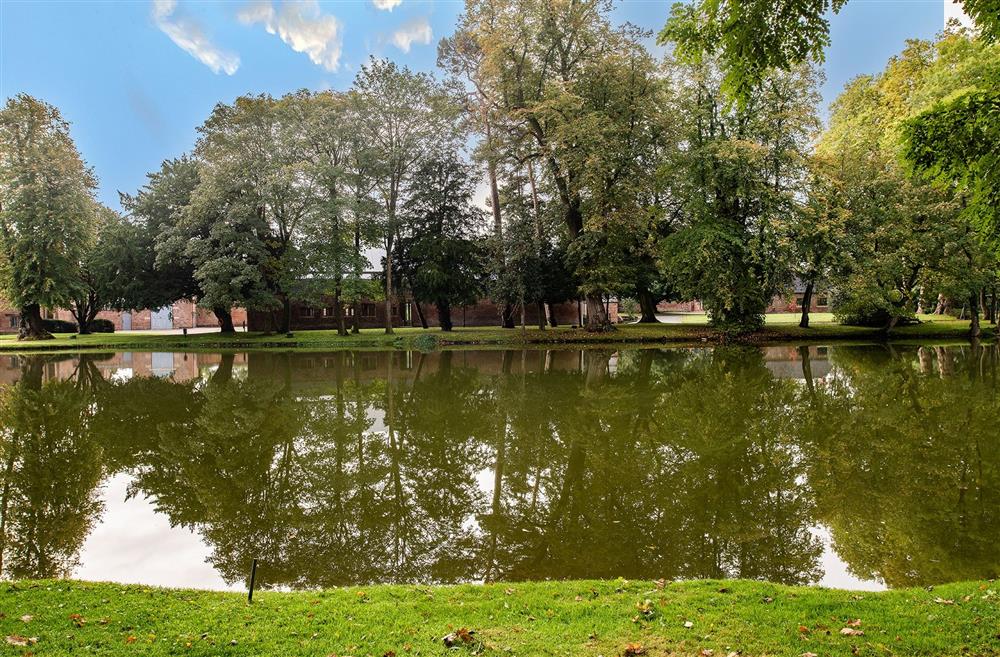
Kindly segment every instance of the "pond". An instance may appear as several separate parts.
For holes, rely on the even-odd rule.
[[[258,586],[292,588],[391,582],[509,581],[554,578],[747,578],[863,589],[920,585],[1000,576],[1000,447],[997,346],[869,346],[669,349],[291,353],[125,353],[0,357],[0,578],[63,577],[219,589],[244,587],[252,559],[259,559]]]

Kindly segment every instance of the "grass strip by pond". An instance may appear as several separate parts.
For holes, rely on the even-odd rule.
[[[649,581],[582,581],[450,586],[379,586],[296,593],[256,592],[251,606],[245,595],[59,580],[0,584],[0,632],[6,639],[0,654],[71,655],[252,655],[301,656],[510,655],[645,655],[773,657],[834,656],[1000,655],[1000,582],[972,582],[875,593],[786,586],[747,581],[699,581],[659,584]],[[458,648],[446,650],[441,638],[452,633]]]
[[[566,345],[675,344],[719,341],[722,336],[704,323],[691,322],[674,324],[619,325],[614,331],[595,333],[569,327],[510,329],[492,327],[476,328],[458,328],[451,332],[443,332],[439,329],[399,328],[393,335],[386,335],[382,329],[367,329],[358,334],[342,336],[331,330],[294,331],[291,337],[279,334],[242,333],[226,336],[216,333],[202,333],[189,335],[137,333],[96,334],[81,336],[60,335],[54,340],[21,342],[10,336],[0,337],[0,352],[24,351],[147,350],[199,351],[285,349],[328,351],[334,350],[399,349],[428,351],[440,348],[473,346],[482,347],[507,347]],[[831,321],[818,321],[806,330],[791,322],[771,321],[759,331],[743,340],[753,344],[773,344],[785,342],[826,342],[850,340],[966,339],[969,327],[969,320],[935,319],[897,328],[887,333],[879,329],[841,325]],[[995,337],[996,327],[984,323],[982,339]]]

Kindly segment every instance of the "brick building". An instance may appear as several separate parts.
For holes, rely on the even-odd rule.
[[[317,306],[293,303],[291,310],[291,330],[328,329],[337,329],[337,322],[332,297],[327,297]],[[452,307],[452,322],[455,327],[473,327],[500,326],[501,309],[497,304],[485,298],[472,305]],[[353,326],[355,311],[358,315],[359,328],[381,328],[385,326],[385,302],[366,300],[358,304],[356,308],[346,305],[344,312],[347,326]],[[586,320],[586,304],[573,301],[552,306],[558,324],[564,326],[579,325]],[[404,300],[392,304],[392,321],[394,326],[421,326],[416,304],[411,300]],[[280,311],[252,311],[247,312],[247,326],[249,331],[274,331],[280,323]],[[437,307],[431,304],[420,304],[420,310],[430,328],[439,326]],[[525,324],[529,326],[538,325],[538,310],[535,304],[525,306]],[[612,323],[619,322],[618,303],[613,300],[606,304]],[[515,308],[515,323],[520,323],[520,308]]]
[[[190,328],[217,328],[219,324],[214,314],[209,310],[200,307],[191,299],[183,299],[157,310],[146,309],[133,311],[101,311],[96,318],[110,320],[117,331],[158,330]],[[4,300],[0,299],[0,333],[16,333],[20,325],[20,312]],[[46,310],[42,315],[48,319],[56,319],[75,323],[75,319],[70,311],[65,309]],[[235,327],[243,327],[247,321],[247,312],[241,308],[234,308],[231,313]]]
[[[183,299],[157,310],[145,309],[133,311],[101,311],[96,318],[110,320],[114,325],[116,331],[160,330],[190,328],[219,327],[219,322],[212,311],[198,306],[193,299]],[[231,311],[234,325],[241,328],[247,321],[246,309],[236,308]],[[55,310],[54,318],[72,322],[76,322],[69,310]]]
[[[801,281],[796,280],[791,288],[786,292],[775,295],[766,309],[765,313],[796,313],[801,312],[804,298],[805,286]],[[657,306],[657,313],[697,313],[706,312],[703,305],[698,299],[689,301],[673,302],[661,301]],[[810,307],[810,312],[831,312],[831,295],[829,290],[823,289],[813,291]]]

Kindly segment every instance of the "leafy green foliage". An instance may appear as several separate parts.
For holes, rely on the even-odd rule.
[[[822,61],[825,49],[829,44],[829,13],[838,11],[848,0],[756,0],[749,2],[734,0],[700,0],[693,3],[676,2],[672,5],[670,18],[658,38],[659,44],[674,43],[678,58],[691,63],[700,63],[705,57],[718,56],[725,71],[724,90],[744,102],[772,71],[789,71],[809,61]]]
[[[736,334],[760,328],[768,302],[789,278],[788,254],[781,249],[780,232],[788,216],[795,212],[796,198],[806,190],[806,154],[817,127],[815,74],[807,68],[772,76],[744,105],[731,105],[724,99],[721,73],[716,66],[707,63],[693,66],[679,65],[679,111],[692,117],[684,136],[687,146],[676,153],[670,164],[673,194],[680,202],[678,227],[662,242],[662,267],[682,297],[701,299],[714,325]]]
[[[450,310],[453,305],[468,305],[478,300],[484,275],[484,246],[475,234],[482,221],[482,214],[471,205],[475,184],[470,167],[462,163],[455,152],[446,152],[426,159],[414,174],[412,181],[413,193],[404,205],[402,211],[404,229],[396,245],[396,262],[416,301],[436,305],[440,324],[444,330],[452,330]]]
[[[31,337],[44,337],[40,322],[39,307],[65,307],[79,288],[79,265],[92,239],[95,204],[92,194],[97,181],[83,162],[69,134],[69,127],[56,108],[23,93],[9,99],[0,114],[0,288],[5,298],[26,315],[26,330]]]

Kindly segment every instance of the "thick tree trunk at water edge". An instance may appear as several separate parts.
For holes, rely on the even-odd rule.
[[[801,317],[799,325],[802,328],[809,328],[809,315],[811,306],[814,287],[814,283],[809,281],[806,286],[803,296],[801,307]]]
[[[291,315],[291,301],[286,295],[282,300],[281,322],[279,328],[279,333],[288,333],[291,329],[290,325]]]
[[[220,327],[221,333],[235,333],[235,329],[230,310],[223,307],[213,307],[212,312],[216,317]]]
[[[980,318],[980,311],[978,294],[974,293],[970,295],[969,302],[971,318],[970,331],[970,338],[977,338],[981,335]]]
[[[593,332],[613,331],[614,329],[610,321],[606,307],[600,294],[591,294],[586,297],[587,309],[586,330]]]
[[[516,327],[515,321],[514,304],[506,303],[502,306],[501,315],[501,327],[512,329]]]
[[[651,293],[647,290],[641,290],[638,294],[641,314],[639,323],[660,323],[656,316],[656,304]]]
[[[44,327],[41,315],[39,304],[30,304],[21,309],[21,324],[18,335],[18,340],[41,340],[52,339],[53,337]]]
[[[451,331],[453,327],[450,309],[450,304],[446,301],[438,301],[436,304],[439,317],[439,324],[442,331]]]

